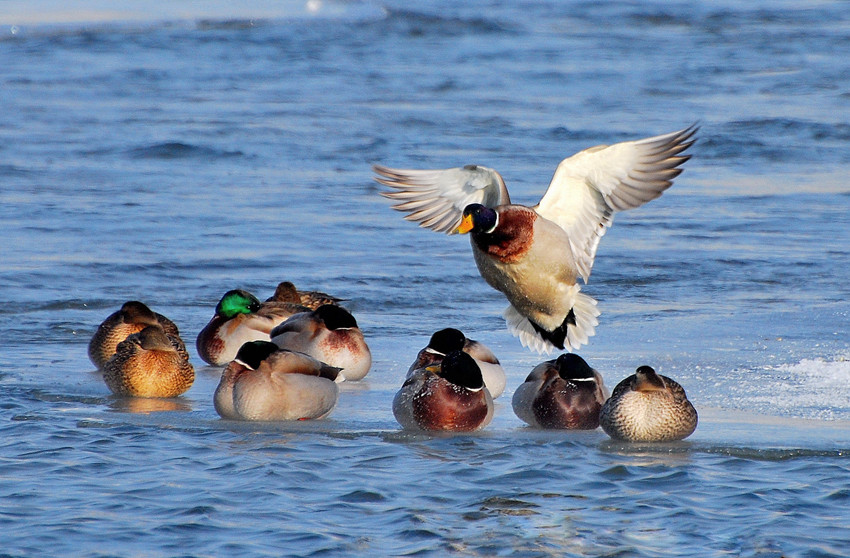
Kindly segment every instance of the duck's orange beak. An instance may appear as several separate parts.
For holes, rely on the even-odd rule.
[[[453,232],[461,234],[465,234],[471,231],[474,227],[473,218],[471,214],[464,215],[460,224]]]
[[[438,364],[431,365],[426,367],[425,369],[429,372],[436,374],[438,374],[441,370],[441,363],[436,363]]]

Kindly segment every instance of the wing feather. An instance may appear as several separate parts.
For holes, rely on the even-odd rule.
[[[588,280],[600,239],[612,224],[614,212],[638,207],[662,195],[682,171],[680,167],[691,155],[679,155],[693,144],[698,127],[694,125],[682,130],[645,139],[589,148],[563,160],[557,168],[547,191],[534,209],[542,216],[556,223],[566,231],[578,270],[586,283]]]
[[[480,203],[489,207],[510,203],[510,198],[501,175],[493,169],[476,165],[468,165],[464,167],[437,170],[394,169],[374,164],[373,169],[376,174],[375,180],[395,190],[380,193],[385,197],[399,201],[392,208],[407,213],[405,219],[417,222],[423,227],[450,234],[459,225],[464,207],[472,203]]]

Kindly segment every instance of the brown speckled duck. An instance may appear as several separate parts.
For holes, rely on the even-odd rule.
[[[408,378],[415,370],[440,363],[446,354],[455,350],[462,350],[474,358],[480,369],[484,382],[494,399],[502,395],[506,385],[506,374],[495,354],[483,343],[467,338],[460,330],[453,328],[445,328],[434,333],[431,337],[427,346],[419,352],[415,361],[408,369]]]
[[[439,364],[418,369],[409,376],[395,396],[393,402],[393,412],[396,419],[403,428],[430,431],[474,431],[485,427],[492,419],[494,411],[493,400],[483,381],[479,367],[471,356],[462,351],[453,351],[446,355]]]
[[[346,381],[357,381],[365,377],[371,366],[372,359],[370,350],[354,317],[345,309],[336,305],[323,305],[313,311],[296,314],[272,330],[270,339],[281,348],[304,353],[332,366],[341,368]]]
[[[103,370],[104,381],[111,391],[117,395],[143,397],[175,397],[187,391],[193,383],[195,375],[192,365],[178,351],[174,338],[170,336],[158,325],[152,325],[130,336],[119,344],[115,354],[105,364]]]
[[[694,432],[697,426],[698,418],[697,412],[688,399],[683,388],[671,378],[657,374],[654,369],[648,366],[640,366],[635,374],[626,378],[615,387],[611,396],[602,407],[600,418],[602,428],[611,437],[617,440],[636,442],[664,442],[684,439]]]
[[[394,189],[384,195],[399,202],[392,208],[409,213],[404,217],[434,231],[450,233],[471,233],[472,250],[480,274],[491,287],[503,293],[511,304],[503,314],[510,330],[525,346],[547,353],[555,349],[578,349],[594,334],[599,313],[594,299],[580,292],[578,277],[588,281],[599,242],[612,223],[615,212],[638,207],[660,196],[683,170],[679,167],[690,157],[679,155],[692,144],[697,128],[692,126],[683,130],[644,139],[588,148],[560,162],[545,194],[534,207],[512,204],[503,179],[495,170],[475,165],[442,170],[405,170],[374,166],[377,181]]]
[[[217,366],[225,365],[233,359],[242,345],[250,341],[261,340],[270,341],[269,335],[273,328],[299,312],[309,311],[306,307],[288,302],[270,302],[262,303],[252,294],[244,290],[238,289],[226,292],[217,305],[213,316],[210,321],[199,333],[196,342],[196,346],[199,356],[207,363]]]
[[[536,366],[514,393],[511,405],[516,415],[525,422],[534,427],[550,429],[594,429],[598,427],[600,410],[608,395],[600,374],[588,365],[586,361],[576,354],[566,353],[553,360],[546,361]]]
[[[317,291],[305,291],[297,290],[295,286],[292,282],[286,281],[278,284],[275,291],[274,295],[266,300],[266,302],[283,302],[299,304],[313,310],[324,304],[338,304],[344,300],[323,292]]]
[[[91,361],[98,369],[102,369],[105,363],[115,354],[118,344],[131,335],[139,332],[147,326],[161,326],[166,333],[180,340],[178,328],[171,320],[161,314],[153,312],[150,308],[140,301],[126,301],[121,308],[107,317],[100,325],[90,341],[88,348],[88,354]],[[183,353],[188,361],[188,355],[183,344]]]
[[[338,397],[337,382],[344,380],[338,368],[332,367],[304,354],[281,349],[271,342],[263,341],[255,341],[244,344],[239,350],[235,359],[225,368],[214,396],[214,407],[222,418],[238,420],[269,421],[300,420],[321,418],[329,414],[336,404]]]

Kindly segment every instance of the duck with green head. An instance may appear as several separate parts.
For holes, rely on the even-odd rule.
[[[239,289],[226,292],[217,304],[214,315],[198,335],[196,345],[200,357],[209,364],[218,366],[226,364],[232,360],[241,346],[246,342],[259,340],[269,341],[269,334],[273,328],[295,314],[308,310],[302,305],[284,302],[270,302],[262,303],[250,292]]]
[[[115,354],[105,364],[103,370],[104,381],[111,391],[117,395],[141,397],[175,397],[187,391],[193,383],[195,375],[193,367],[178,350],[173,339],[158,325],[148,326],[119,343]]]

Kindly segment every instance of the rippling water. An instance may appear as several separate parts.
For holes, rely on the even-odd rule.
[[[0,15],[0,397],[0,555],[160,556],[283,555],[845,556],[850,545],[850,345],[848,341],[850,160],[850,11],[845,3],[498,2],[448,7],[439,3],[299,2],[257,4],[250,13],[214,3],[207,13],[150,2],[89,3],[84,11],[48,2],[4,2]],[[679,380],[701,414],[694,436],[676,444],[632,445],[611,442],[602,432],[556,433],[529,430],[511,413],[510,395],[540,358],[522,348],[499,317],[505,303],[476,273],[466,238],[441,236],[405,223],[379,195],[368,165],[429,168],[479,163],[501,170],[517,202],[536,203],[559,160],[587,146],[674,131],[698,120],[702,128],[690,162],[671,190],[644,208],[619,215],[601,245],[588,291],[603,310],[597,334],[581,352],[612,386],[643,363]],[[193,357],[199,376],[189,393],[174,400],[123,400],[112,397],[86,357],[86,344],[99,323],[127,299],[138,299],[169,316],[192,341],[223,292],[240,286],[266,298],[281,279],[345,297],[368,336],[376,362],[364,383],[344,385],[338,407],[327,420],[294,424],[243,424],[218,420],[211,399],[220,371]],[[409,363],[434,330],[451,325],[492,346],[508,371],[508,386],[489,428],[472,436],[425,436],[402,432],[391,415],[391,401]]]

